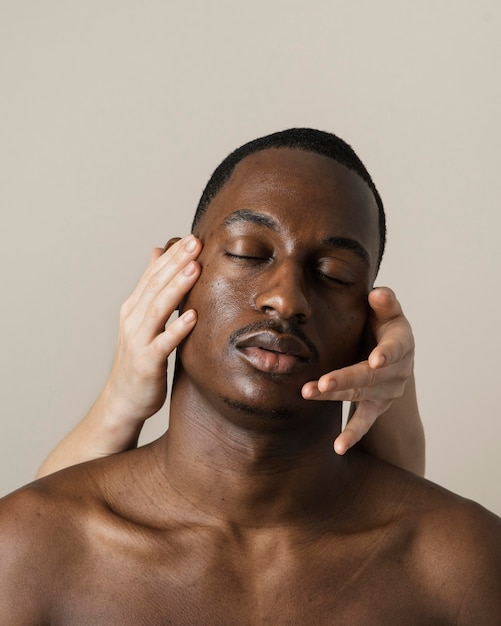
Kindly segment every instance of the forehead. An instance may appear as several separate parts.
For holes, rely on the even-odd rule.
[[[372,265],[376,268],[379,246],[378,209],[373,193],[365,182],[356,173],[329,157],[298,149],[284,148],[272,148],[251,154],[238,163],[227,182],[211,202],[200,224],[200,236],[204,238],[224,230],[230,216],[238,211],[247,210],[264,214],[274,219],[283,231],[291,235],[310,237],[317,233],[319,237],[349,237],[355,239],[367,250]]]

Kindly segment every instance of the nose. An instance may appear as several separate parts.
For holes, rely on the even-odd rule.
[[[304,275],[291,259],[276,265],[272,265],[267,272],[263,273],[255,303],[257,310],[270,314],[274,314],[284,319],[298,318],[302,322],[310,318],[312,310],[308,297],[307,285]]]

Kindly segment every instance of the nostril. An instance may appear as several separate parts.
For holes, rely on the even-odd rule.
[[[303,322],[310,317],[311,308],[308,296],[308,287],[304,277],[295,267],[291,269],[289,264],[284,263],[268,268],[268,272],[262,273],[262,281],[254,301],[256,309],[269,315],[273,313],[283,319],[294,319]]]

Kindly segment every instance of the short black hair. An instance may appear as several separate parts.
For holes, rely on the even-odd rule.
[[[243,145],[235,150],[224,159],[216,169],[209,180],[203,192],[196,210],[192,226],[192,231],[202,218],[211,202],[229,179],[237,164],[246,157],[254,153],[272,148],[286,147],[316,153],[331,158],[359,175],[366,183],[373,193],[379,210],[379,245],[378,268],[383,255],[386,241],[386,220],[382,200],[368,171],[350,145],[332,133],[309,128],[292,128],[255,139]]]

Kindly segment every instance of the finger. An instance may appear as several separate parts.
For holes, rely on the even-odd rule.
[[[169,283],[177,276],[182,275],[183,270],[197,257],[201,250],[201,244],[199,240],[190,235],[174,244],[164,253],[158,258],[149,273],[138,287],[143,289],[136,303],[135,307],[136,320],[142,320],[146,315],[148,310],[154,300]]]
[[[323,376],[317,381],[311,381],[305,384],[302,389],[302,396],[308,400],[331,401],[344,401],[357,402],[364,401],[377,402],[385,400],[392,400],[401,396],[403,392],[407,378],[412,369],[412,358],[378,370],[373,369],[365,362],[331,372]]]
[[[339,455],[343,455],[360,440],[357,436],[356,433],[347,427],[342,432],[339,436],[335,439],[333,447],[335,452]]]
[[[163,252],[161,248],[154,248],[150,256],[147,267],[145,271],[138,282],[138,283],[124,305],[124,308],[131,309],[134,307],[142,292],[148,278],[151,274],[153,270],[153,266],[156,260],[161,256]]]
[[[398,317],[401,312],[400,306],[393,291],[386,287],[379,287],[373,289],[368,295],[368,302],[371,308],[361,347],[361,351],[360,356],[365,360],[381,339],[381,333],[384,332],[385,326]],[[386,356],[380,348],[372,355],[371,364],[374,367],[384,367],[386,360]]]
[[[175,237],[170,239],[169,239],[165,245],[162,251],[162,254],[166,252],[170,247],[182,239],[179,237]]]
[[[413,359],[415,347],[414,337],[410,325],[404,316],[400,316],[389,322],[388,322],[377,331],[378,339],[378,345],[373,349],[368,358],[368,363],[371,368],[379,368],[400,362],[407,358]]]
[[[302,397],[307,400],[316,399],[322,394],[318,389],[318,381],[309,381],[302,386],[301,393]]]
[[[334,440],[334,449],[337,454],[343,454],[361,440],[371,428],[378,417],[384,410],[384,406],[369,403],[365,403],[359,406],[340,435]]]
[[[137,331],[137,338],[140,342],[147,343],[162,331],[170,317],[181,301],[195,283],[199,276],[201,271],[200,265],[192,260],[188,265],[183,268],[163,289],[151,302],[145,310],[144,316]],[[138,314],[142,307],[138,306]]]
[[[370,367],[367,360],[347,367],[327,373],[320,377],[316,384],[318,391],[322,394],[333,392],[343,391],[354,388],[370,386],[376,384],[381,376],[380,372],[375,370]],[[308,386],[308,391],[312,388]],[[311,383],[306,384],[311,386]]]
[[[375,287],[369,294],[368,299],[372,310],[378,323],[383,323],[403,314],[401,306],[396,297],[395,293],[389,287]]]
[[[411,331],[404,328],[399,332],[385,335],[380,341],[377,346],[373,349],[368,358],[368,365],[372,370],[384,368],[402,361],[407,357],[410,358],[414,351],[414,341]]]
[[[196,313],[193,309],[189,309],[181,315],[166,328],[164,332],[158,335],[152,343],[153,354],[156,356],[152,359],[152,365],[157,366],[163,363],[175,348],[184,340],[194,327],[197,321],[197,317]]]
[[[361,389],[369,384],[373,384],[375,379],[378,375],[377,371],[369,367],[368,362],[362,362],[351,366],[330,372],[320,377],[318,381],[310,381],[304,384],[302,390],[302,395],[305,399],[324,400],[344,400],[353,401],[360,399]]]
[[[157,261],[163,255],[172,239],[171,239],[163,249],[158,247],[153,249],[146,269],[137,284],[132,293],[127,300],[123,308],[127,309],[127,312],[133,308],[141,296],[149,279],[157,269],[158,265]],[[168,261],[171,255],[164,257],[164,261]]]
[[[388,399],[392,400],[401,397],[404,384],[396,383],[381,390],[378,386],[368,388],[366,387],[357,387],[348,389],[341,391],[334,391],[321,393],[313,397],[304,398],[308,400],[337,402],[342,401],[355,403],[368,402],[377,402],[384,401]]]
[[[156,294],[166,284],[184,267],[191,261],[197,257],[201,250],[201,242],[191,234],[181,239],[177,238],[169,240],[158,259],[152,266],[150,271],[144,282],[144,291]]]
[[[408,354],[413,354],[415,345],[412,330],[393,292],[387,288],[377,288],[369,296],[369,300],[373,309],[372,319],[370,324],[378,344],[371,352],[368,358],[369,365],[373,368],[380,368],[401,360]]]
[[[150,260],[146,269],[129,299],[133,307],[144,292],[147,286],[151,281],[152,277],[160,271],[165,266],[169,266],[172,262],[176,263],[176,257],[178,265],[183,261],[188,262],[197,256],[197,250],[200,246],[200,242],[190,234],[182,239],[178,238],[170,239],[164,248],[155,248],[152,253]]]

